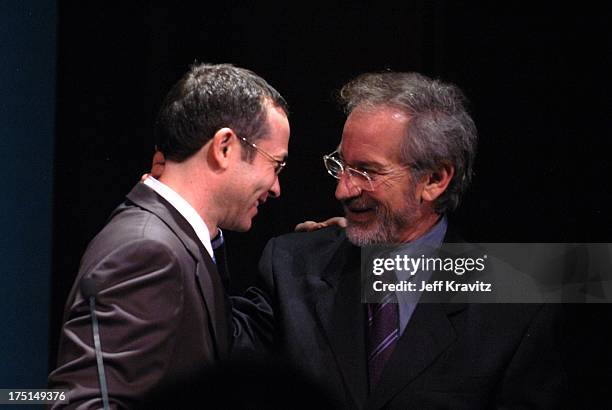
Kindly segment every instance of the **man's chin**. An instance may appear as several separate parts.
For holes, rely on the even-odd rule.
[[[250,221],[244,223],[240,225],[238,232],[246,232],[250,230],[252,226],[252,220],[248,220]]]
[[[364,246],[384,243],[385,241],[384,233],[375,225],[354,222],[347,218],[346,234],[349,241],[356,246]]]
[[[230,224],[226,224],[222,226],[219,227],[222,229],[227,230],[235,232],[246,232],[250,230],[252,226],[252,220],[249,219],[248,221],[242,221],[235,223]]]

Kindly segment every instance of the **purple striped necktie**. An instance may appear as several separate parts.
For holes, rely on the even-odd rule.
[[[399,315],[396,295],[392,292],[387,294],[381,299],[380,303],[371,303],[367,305],[368,319],[367,336],[368,366],[370,386],[370,391],[372,391],[379,381],[384,368],[386,364],[393,352],[399,337]]]

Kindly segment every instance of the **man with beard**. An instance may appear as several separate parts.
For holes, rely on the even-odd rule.
[[[343,205],[347,223],[346,229],[335,226],[308,233],[293,233],[270,240],[260,262],[259,286],[248,289],[247,298],[234,298],[235,354],[267,351],[283,357],[326,388],[340,408],[354,409],[505,408],[557,408],[566,381],[557,348],[556,327],[552,306],[533,305],[398,303],[393,293],[382,303],[362,303],[360,297],[360,247],[384,244],[425,245],[438,247],[444,242],[458,242],[446,215],[455,209],[471,179],[477,141],[475,125],[466,110],[464,96],[457,87],[413,73],[387,72],[361,75],[343,87],[339,95],[348,115],[337,151],[323,157],[327,171],[338,180],[335,196]]]

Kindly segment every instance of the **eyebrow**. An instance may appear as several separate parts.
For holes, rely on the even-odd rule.
[[[369,161],[371,162],[365,161],[358,161],[352,165],[359,168],[370,168],[383,169],[387,166],[376,161]]]
[[[358,162],[348,164],[347,162],[347,165],[357,168],[372,168],[383,169],[387,166],[376,161],[356,161]],[[342,160],[346,162],[341,152],[342,151],[338,151],[339,155]]]

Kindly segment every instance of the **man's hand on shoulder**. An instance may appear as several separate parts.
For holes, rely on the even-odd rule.
[[[293,229],[297,232],[310,232],[318,230],[327,227],[336,225],[342,228],[346,228],[347,223],[346,218],[342,217],[332,217],[323,222],[307,221],[300,223]]]
[[[145,180],[148,176],[152,176],[154,178],[159,179],[163,173],[165,166],[165,159],[164,154],[160,151],[155,151],[152,161],[151,169],[149,173],[146,173],[141,176],[141,182]]]

